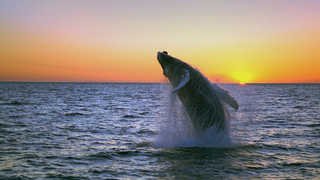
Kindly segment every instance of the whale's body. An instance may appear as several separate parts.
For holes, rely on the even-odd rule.
[[[180,60],[169,55],[165,52],[159,52],[157,57],[159,62],[162,67],[165,76],[169,79],[170,83],[174,87],[173,93],[177,93],[177,94],[185,109],[188,115],[192,122],[193,127],[196,132],[204,132],[204,130],[213,126],[218,130],[224,130],[227,124],[228,112],[226,108],[224,107],[224,103],[229,104],[232,108],[238,109],[238,105],[236,101],[231,97],[227,91],[222,89],[216,85],[212,85],[209,80],[205,77],[197,70],[192,67],[186,63]]]

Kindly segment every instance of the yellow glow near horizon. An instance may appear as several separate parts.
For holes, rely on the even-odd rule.
[[[232,73],[231,77],[232,75],[232,79],[233,78],[240,84],[246,84],[252,82],[253,78],[251,73],[250,75],[250,72],[244,71],[240,71]]]

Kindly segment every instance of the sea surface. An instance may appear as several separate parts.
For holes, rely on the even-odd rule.
[[[169,85],[165,83],[156,84],[114,83],[10,83],[0,83],[0,179],[189,179],[320,179],[320,84],[294,84],[222,85],[238,102],[241,108],[237,111],[230,109],[230,135],[210,132],[203,138],[190,136],[185,125],[188,121],[176,97],[171,94]]]

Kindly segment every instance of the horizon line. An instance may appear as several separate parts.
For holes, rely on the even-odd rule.
[[[165,84],[170,82],[156,81],[0,81],[0,83],[93,83],[105,83],[124,84]],[[246,85],[250,85],[269,84],[320,84],[320,82],[259,82],[245,83],[243,84],[235,82],[214,82],[210,81],[211,83],[222,84],[227,84]]]

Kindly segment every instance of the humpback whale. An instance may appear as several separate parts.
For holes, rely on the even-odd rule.
[[[199,71],[195,69],[191,66],[183,61],[171,56],[165,51],[157,53],[157,58],[163,70],[163,73],[168,79],[173,88],[172,93],[177,95],[182,103],[184,108],[188,115],[191,120],[194,130],[198,133],[204,132],[208,128],[214,126],[218,131],[226,129],[227,123],[227,119],[229,114],[227,108],[225,108],[225,103],[236,110],[240,107],[239,106],[236,100],[225,90],[221,88],[217,85],[212,83]]]

